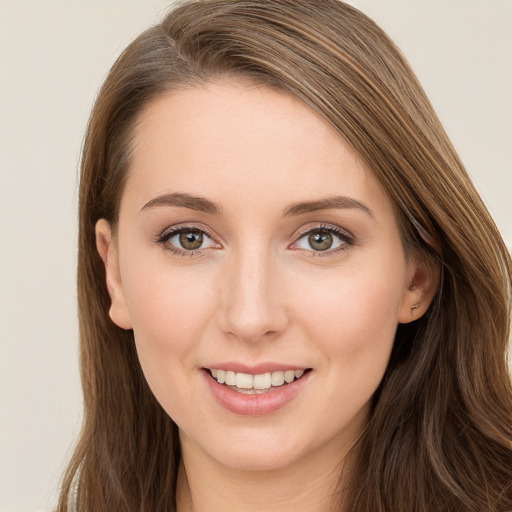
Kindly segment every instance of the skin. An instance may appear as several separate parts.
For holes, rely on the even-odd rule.
[[[419,256],[406,257],[392,205],[380,184],[339,134],[297,99],[273,89],[232,81],[171,92],[152,103],[140,116],[135,134],[132,164],[122,198],[118,228],[114,234],[104,219],[96,227],[98,249],[106,267],[108,289],[112,298],[111,319],[120,327],[133,330],[141,364],[153,393],[180,428],[183,458],[178,485],[179,511],[291,510],[330,511],[331,495],[340,475],[340,464],[367,422],[372,396],[384,375],[397,325],[416,319],[426,311],[437,287],[437,275]],[[206,384],[203,367],[228,360],[251,365],[268,361],[312,369],[309,379],[294,400],[273,413],[260,416],[243,416],[226,410],[214,399]],[[192,253],[180,247],[178,236],[162,241],[162,233],[183,225],[207,231],[202,248]],[[336,197],[348,197],[361,203],[362,207],[332,207],[282,216],[296,203]],[[220,212],[198,211],[185,205],[154,204],[154,199],[174,192],[215,202]],[[309,243],[309,233],[320,226],[342,230],[342,238],[331,232],[335,249],[319,251]]]

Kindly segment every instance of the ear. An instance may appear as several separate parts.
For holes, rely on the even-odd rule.
[[[124,329],[132,329],[132,322],[126,302],[119,267],[119,261],[117,244],[113,237],[110,224],[104,219],[100,219],[95,225],[96,243],[97,249],[105,266],[106,274],[106,284],[111,300],[111,304],[109,312],[110,317],[115,324]]]
[[[434,297],[439,285],[440,277],[440,264],[432,258],[430,258],[422,251],[418,249],[410,258],[408,277],[408,282],[402,300],[399,311],[398,318],[398,323],[408,323],[418,319],[423,316],[428,309]]]

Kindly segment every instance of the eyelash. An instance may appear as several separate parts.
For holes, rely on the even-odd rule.
[[[337,253],[345,251],[351,246],[355,245],[355,241],[354,237],[344,230],[334,225],[321,224],[314,226],[310,226],[299,231],[294,237],[293,245],[297,244],[301,239],[315,232],[323,232],[328,233],[338,238],[341,242],[339,246],[333,249],[329,249],[322,251],[306,250],[309,252],[311,257],[327,257]]]
[[[179,234],[189,231],[193,231],[201,233],[210,239],[213,240],[211,233],[205,228],[192,225],[181,225],[165,231],[159,236],[157,238],[157,243],[161,244],[165,249],[176,255],[183,257],[192,257],[204,253],[205,249],[193,250],[180,249],[169,243],[170,239]]]
[[[347,232],[334,225],[319,224],[315,226],[309,227],[298,232],[294,237],[293,245],[297,244],[301,239],[315,232],[324,232],[332,235],[340,240],[341,244],[334,249],[329,249],[322,251],[306,250],[313,257],[324,257],[329,256],[338,252],[345,251],[351,246],[355,244],[354,238]],[[214,240],[211,234],[206,228],[192,225],[181,225],[165,231],[157,237],[156,242],[172,253],[182,257],[191,257],[203,254],[206,249],[190,250],[180,249],[170,244],[168,241],[178,234],[190,231],[195,231],[207,236],[210,240]]]

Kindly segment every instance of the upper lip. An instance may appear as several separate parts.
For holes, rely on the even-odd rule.
[[[270,362],[264,362],[250,365],[239,362],[220,362],[206,365],[203,368],[210,369],[216,369],[228,371],[232,371],[238,373],[243,373],[255,375],[276,372],[276,371],[297,370],[305,370],[310,367],[284,363]]]

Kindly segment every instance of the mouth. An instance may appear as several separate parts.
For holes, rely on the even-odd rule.
[[[295,370],[288,370],[269,372],[261,374],[251,374],[212,368],[204,368],[213,380],[236,392],[244,394],[265,394],[279,389],[300,379],[313,369],[310,368]]]

